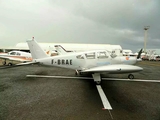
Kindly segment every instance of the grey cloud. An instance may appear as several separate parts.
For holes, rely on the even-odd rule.
[[[67,0],[68,1],[60,0],[31,0],[27,1],[17,0],[3,0],[0,4],[0,19],[1,17],[0,30],[1,33],[0,38],[0,42],[5,41],[1,46],[6,45],[10,46],[19,42],[25,42],[25,40],[34,36],[38,42],[63,42],[86,43],[96,43],[115,44],[119,44],[125,49],[131,49],[135,51],[143,46],[144,36],[144,32],[143,27],[149,24],[150,28],[148,34],[148,40],[147,45],[148,47],[159,48],[159,42],[160,36],[159,32],[160,28],[159,21],[160,17],[159,10],[160,12],[159,4],[160,2],[157,0],[132,0],[128,1],[124,0],[117,2],[117,0]]]

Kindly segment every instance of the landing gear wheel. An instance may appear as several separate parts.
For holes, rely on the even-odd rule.
[[[96,84],[99,85],[101,84],[101,81],[95,81]]]
[[[130,79],[134,79],[134,75],[133,74],[129,74],[128,77]]]
[[[8,66],[12,66],[12,63],[8,63]]]

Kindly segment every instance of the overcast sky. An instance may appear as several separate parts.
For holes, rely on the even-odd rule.
[[[50,42],[89,43],[100,43],[121,45],[123,49],[130,49],[136,52],[136,50],[144,46],[144,26],[150,26],[148,31],[148,35],[147,48],[157,49],[160,48],[160,0],[0,0],[0,46],[13,46],[19,42],[24,42],[34,36],[38,42]]]

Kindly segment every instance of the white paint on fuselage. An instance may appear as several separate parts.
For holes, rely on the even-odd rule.
[[[36,59],[36,62],[40,62],[40,63],[45,65],[61,67],[66,68],[79,70],[83,70],[95,67],[107,65],[120,64],[126,64],[131,65],[136,63],[136,59],[137,58],[133,57],[126,58],[126,56],[120,56],[120,57],[118,56],[113,58],[109,55],[107,53],[108,57],[107,58],[103,58],[99,59],[97,55],[97,53],[100,51],[94,51],[95,53],[95,58],[93,59],[87,59],[85,55],[85,54],[90,53],[92,53],[92,51],[88,52],[77,53],[62,55],[51,57],[40,59]],[[79,59],[75,56],[79,56],[79,55],[83,57],[83,59]]]

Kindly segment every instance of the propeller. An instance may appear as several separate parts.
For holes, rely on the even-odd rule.
[[[143,49],[141,49],[138,53],[137,59],[141,58],[141,54]]]

